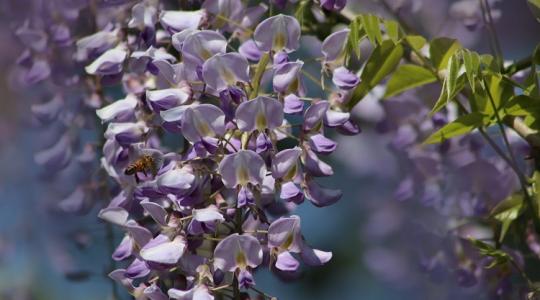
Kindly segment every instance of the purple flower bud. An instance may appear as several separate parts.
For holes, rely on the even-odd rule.
[[[320,4],[322,8],[329,10],[335,11],[339,11],[343,9],[346,5],[347,4],[347,0],[321,0]]]
[[[239,287],[243,289],[247,289],[255,285],[255,281],[250,271],[249,271],[245,269],[241,269],[238,276]]]
[[[276,52],[283,50],[290,52],[294,51],[299,48],[299,41],[301,32],[300,25],[296,19],[290,16],[280,14],[269,18],[260,23],[255,30],[254,35],[254,39],[260,49],[267,52],[272,50]]]
[[[128,258],[132,255],[133,251],[133,245],[134,247],[133,241],[130,237],[126,235],[122,240],[118,247],[115,250],[112,255],[112,258],[116,261],[121,261]]]
[[[311,149],[313,149],[315,152],[323,154],[327,154],[331,153],[336,149],[337,145],[334,141],[325,137],[325,136],[321,134],[317,134],[309,137],[309,141]]]
[[[341,89],[347,90],[355,88],[359,83],[360,82],[360,78],[355,74],[348,70],[348,69],[344,67],[340,67],[334,70],[332,80],[335,85]]]
[[[144,277],[150,273],[150,269],[144,260],[141,260],[136,258],[127,268],[125,274],[125,276],[132,279]]]
[[[255,202],[254,196],[249,187],[243,185],[238,193],[237,207],[240,208],[247,205],[252,204]]]
[[[333,175],[333,171],[332,167],[323,161],[319,159],[319,158],[311,149],[306,149],[302,158],[303,163],[306,170],[310,175],[318,177],[328,176]]]
[[[294,94],[288,94],[284,99],[284,112],[287,114],[301,114],[303,110],[304,106],[304,104],[302,100],[300,100],[300,98]]]

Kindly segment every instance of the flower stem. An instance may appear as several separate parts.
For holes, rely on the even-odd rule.
[[[267,51],[267,53],[264,53],[260,60],[255,73],[252,84],[253,85],[252,90],[250,94],[250,99],[252,99],[258,96],[261,81],[264,74],[266,68],[270,60],[270,55]]]

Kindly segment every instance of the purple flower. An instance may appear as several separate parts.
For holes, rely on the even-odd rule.
[[[88,74],[95,75],[111,75],[116,74],[122,72],[123,67],[123,63],[127,56],[127,52],[121,48],[115,48],[105,52],[90,64],[85,69]]]
[[[313,149],[315,152],[323,154],[327,154],[331,153],[335,150],[337,146],[336,142],[335,142],[321,134],[316,134],[309,137],[309,141],[311,149]]]
[[[158,90],[152,91],[146,91],[146,98],[149,102],[154,111],[159,112],[173,108],[177,106],[182,105],[189,101],[191,97],[191,90],[188,88],[183,89],[181,88],[171,88],[169,89]]]
[[[100,109],[96,110],[97,116],[104,122],[108,122],[113,121],[120,122],[129,120],[130,118],[134,116],[135,108],[138,102],[137,98],[133,95],[129,94],[125,99],[118,100]]]
[[[225,132],[225,115],[218,107],[208,104],[201,104],[188,107],[183,113],[182,120],[182,132],[187,140],[193,143],[199,142],[204,139],[221,137]]]
[[[205,82],[208,86],[219,92],[235,86],[240,82],[246,83],[250,81],[249,72],[249,63],[243,56],[237,53],[227,53],[223,54],[216,54],[209,59],[203,64],[202,75]]]
[[[346,6],[347,2],[347,0],[321,0],[320,4],[322,8],[329,10],[337,11],[341,10]]]
[[[294,179],[297,175],[300,170],[299,161],[300,156],[302,152],[301,148],[295,146],[295,148],[283,150],[276,154],[272,162],[272,176],[277,179],[281,178],[286,181]]]
[[[280,14],[269,18],[260,23],[255,30],[253,38],[261,51],[271,51],[278,52],[282,50],[289,52],[296,51],[299,47],[299,41],[301,32],[300,25],[296,19],[290,16]]]
[[[287,114],[301,114],[303,110],[304,106],[304,103],[297,95],[293,94],[288,94],[284,99],[284,112]]]
[[[333,77],[332,80],[335,85],[341,89],[347,90],[352,89],[357,86],[360,81],[359,77],[344,67],[340,67],[336,69],[335,69],[333,73]]]
[[[167,31],[172,34],[188,29],[197,29],[205,17],[205,13],[204,10],[200,10],[196,11],[162,11],[159,16],[160,22],[163,27]]]
[[[282,92],[284,93],[290,91],[296,92],[301,88],[300,77],[299,78],[300,71],[303,65],[303,61],[298,61],[294,62],[289,62],[280,64],[274,67],[275,68],[273,80],[273,86],[275,91]]]
[[[324,56],[327,63],[331,62],[339,66],[343,64],[346,56],[346,51],[345,47],[348,37],[350,30],[348,29],[344,29],[339,31],[335,32],[330,35],[323,41],[322,48],[322,52]]]
[[[205,61],[214,55],[220,53],[226,53],[227,40],[219,33],[214,31],[204,30],[202,31],[187,31],[175,34],[172,38],[174,47],[182,53],[184,61],[194,72],[197,66],[202,66]]]
[[[236,115],[238,128],[243,131],[252,131],[256,129],[263,132],[266,129],[273,129],[282,125],[283,121],[283,105],[278,100],[268,97],[260,96],[254,99],[244,102],[237,107]]]
[[[262,184],[266,171],[264,160],[255,152],[250,150],[241,150],[232,154],[226,155],[219,165],[219,171],[222,177],[222,180],[226,187],[233,188],[239,185],[245,186],[249,183],[256,185]]]
[[[233,23],[240,23],[244,10],[243,4],[241,0],[208,0],[203,3],[202,8],[206,10],[213,18],[213,26],[218,29],[226,31],[232,31],[236,27]]]
[[[262,263],[263,254],[261,246],[257,239],[248,235],[240,235],[235,233],[227,237],[218,243],[214,251],[214,267],[228,272],[233,272],[238,269],[243,270],[247,270],[247,267],[254,268]]]
[[[172,241],[167,237],[163,235],[159,235],[146,244],[140,251],[140,255],[145,261],[169,265],[176,264],[180,258],[183,254],[186,248],[186,243],[185,239],[181,236],[176,236]]]
[[[168,290],[168,295],[170,299],[187,300],[212,300],[215,298],[211,294],[208,288],[204,285],[195,285],[192,289],[185,291],[180,290],[173,288]]]

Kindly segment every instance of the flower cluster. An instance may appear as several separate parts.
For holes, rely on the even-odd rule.
[[[112,256],[117,261],[129,260],[125,268],[113,271],[110,276],[122,284],[138,299],[164,299],[166,294],[173,299],[213,299],[214,294],[246,290],[255,285],[253,271],[265,265],[282,276],[299,271],[300,261],[310,266],[319,266],[329,261],[333,253],[312,248],[301,234],[300,218],[290,213],[306,199],[319,208],[330,205],[341,199],[341,191],[322,186],[315,178],[333,175],[332,167],[322,158],[335,150],[337,144],[326,135],[333,129],[347,135],[355,135],[360,131],[348,113],[341,110],[341,104],[360,81],[357,76],[343,67],[346,31],[339,32],[329,37],[322,45],[326,64],[333,72],[333,81],[339,90],[331,101],[308,97],[303,80],[303,61],[290,59],[300,46],[301,26],[293,16],[279,14],[263,19],[267,11],[266,5],[247,7],[240,1],[204,1],[199,10],[167,10],[157,1],[144,1],[132,6],[130,18],[77,41],[78,51],[88,57],[86,72],[97,77],[101,83],[111,86],[118,82],[126,96],[97,109],[97,116],[107,125],[101,165],[120,188],[108,206],[99,213],[100,218],[124,228],[126,234]],[[321,1],[323,9],[341,9],[346,1]],[[184,144],[178,152],[173,149],[181,140]]]

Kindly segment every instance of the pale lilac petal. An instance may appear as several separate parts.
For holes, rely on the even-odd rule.
[[[304,244],[301,253],[302,260],[308,265],[311,266],[319,266],[323,265],[332,259],[332,252],[327,252],[316,249],[313,249],[308,246]]]
[[[125,276],[132,279],[144,277],[150,273],[150,270],[148,266],[145,261],[136,258],[126,269]]]
[[[37,164],[42,166],[46,169],[52,172],[58,171],[67,167],[72,158],[71,140],[69,136],[66,134],[61,137],[59,141],[51,147],[38,152],[34,155],[34,159]]]
[[[277,153],[272,161],[272,176],[275,178],[284,178],[284,180],[289,180],[295,177],[298,171],[298,165],[300,156],[302,152],[301,148],[295,147],[291,149],[286,149],[281,151]]]
[[[155,112],[161,112],[186,103],[190,99],[191,95],[190,92],[180,88],[169,88],[171,89],[166,89],[150,91],[146,91],[146,97],[150,105]]]
[[[202,104],[188,107],[183,113],[182,120],[182,132],[187,140],[193,143],[199,142],[204,137],[217,137],[222,136],[225,132],[225,114],[216,106],[208,104]]]
[[[327,37],[324,41],[322,45],[322,52],[325,58],[325,61],[330,62],[337,61],[337,63],[342,63],[346,55],[346,51],[345,47],[348,37],[350,30],[348,29],[344,29],[333,33]]]
[[[226,53],[227,41],[219,32],[207,30],[197,31],[187,35],[182,43],[181,53],[186,64],[193,66],[202,66],[203,63],[211,57],[219,53]]]
[[[250,81],[249,72],[249,63],[243,56],[237,53],[227,53],[223,54],[216,54],[209,59],[203,64],[202,75],[205,82],[208,86],[219,92],[227,89],[227,88],[236,86],[238,82],[246,83]]]
[[[328,101],[320,101],[313,104],[308,107],[304,114],[304,120],[303,129],[306,131],[314,130],[318,130],[322,126],[322,122],[329,107]]]
[[[287,251],[285,251],[280,253],[277,257],[276,263],[275,265],[277,269],[284,271],[296,271],[299,266],[299,262]]]
[[[302,113],[304,107],[304,103],[297,95],[293,94],[288,94],[284,99],[284,112],[288,114],[298,114]]]
[[[104,122],[116,121],[116,122],[128,120],[132,116],[134,115],[134,110],[138,103],[137,99],[134,95],[128,94],[125,99],[118,100],[100,109],[96,110],[97,116]]]
[[[55,120],[64,107],[64,102],[63,98],[60,94],[56,94],[50,101],[38,104],[31,105],[31,110],[33,114],[40,122],[44,123],[49,123]]]
[[[181,236],[176,236],[172,241],[168,241],[151,247],[147,247],[148,245],[141,249],[140,254],[143,259],[147,261],[152,262],[171,265],[176,264],[186,249],[186,243],[185,239]]]
[[[149,200],[144,200],[140,202],[141,205],[145,210],[159,225],[163,226],[167,226],[167,213],[165,209],[160,205],[159,204],[154,202],[150,202]]]
[[[318,207],[322,207],[331,205],[337,202],[341,198],[343,194],[341,190],[325,188],[323,187],[313,180],[307,180],[307,184],[306,195],[313,204]]]
[[[238,52],[245,57],[250,60],[255,61],[259,61],[262,56],[262,53],[257,46],[254,40],[250,39],[246,41],[239,47]]]
[[[341,89],[348,90],[355,88],[359,83],[360,82],[360,78],[355,74],[344,67],[340,67],[334,70],[332,80],[335,85]]]
[[[222,214],[219,210],[215,205],[211,205],[207,207],[202,209],[195,209],[192,211],[193,219],[202,222],[224,221],[225,220]]]
[[[299,75],[301,69],[304,63],[301,61],[294,62],[290,62],[281,64],[275,67],[273,79],[273,86],[275,91],[280,92],[287,92],[290,86],[294,85],[298,85]]]
[[[214,267],[229,272],[235,271],[237,268],[244,269],[248,266],[254,268],[262,263],[263,253],[259,241],[254,237],[247,235],[239,235],[235,233],[227,237],[218,243],[214,251]]]
[[[304,199],[304,196],[301,190],[294,182],[290,181],[282,184],[281,187],[280,198],[284,200],[298,204],[302,203]]]
[[[162,174],[157,177],[157,185],[159,190],[164,193],[168,193],[180,195],[183,195],[190,191],[194,186],[195,182],[195,175],[191,171],[186,168],[174,168]]]
[[[127,231],[131,236],[135,242],[139,247],[141,247],[147,244],[152,238],[152,233],[146,228],[139,225],[136,221],[130,220],[129,219],[124,226]]]
[[[226,187],[233,188],[239,185],[245,186],[250,183],[254,185],[258,185],[262,183],[266,172],[265,164],[263,160],[256,152],[249,150],[241,150],[237,152],[226,156],[219,164],[219,171],[222,176],[222,180]]]
[[[185,291],[180,290],[172,288],[168,290],[168,295],[170,299],[187,300],[214,300],[214,296],[211,295],[209,289],[204,285],[198,285],[193,288],[189,290]]]
[[[111,75],[116,74],[121,72],[123,68],[123,63],[127,56],[127,52],[120,48],[115,48],[107,51],[100,56],[89,65],[85,67],[86,73],[93,75]]]
[[[205,16],[204,10],[199,10],[195,11],[162,11],[159,16],[160,22],[164,29],[171,33],[171,34],[179,32],[186,29],[197,29],[200,25],[202,21]]]
[[[329,127],[337,127],[345,124],[350,118],[350,113],[346,112],[341,112],[330,109],[329,108],[326,112],[324,119],[324,124]]]
[[[253,37],[259,48],[263,51],[268,51],[272,50],[276,52],[283,50],[291,52],[299,48],[299,42],[301,31],[299,22],[294,18],[290,16],[280,14],[269,18],[260,23],[255,30]]]
[[[128,220],[129,214],[125,209],[118,207],[112,207],[108,208],[104,208],[98,213],[98,217],[104,220],[113,224],[122,226],[126,224],[127,220]]]
[[[277,100],[273,98],[262,96],[260,96],[254,99],[244,102],[237,107],[236,115],[238,128],[243,131],[251,131],[257,129],[260,131],[264,131],[266,129],[273,129],[282,125],[283,121],[283,105]]]
[[[315,134],[317,135],[310,136],[309,139],[311,149],[317,153],[326,154],[332,153],[336,148],[337,147],[337,143],[321,134]]]
[[[291,252],[296,253],[300,252],[303,243],[301,233],[301,221],[299,217],[295,215],[288,217],[282,217],[276,220],[269,226],[268,231],[268,245],[271,247],[277,248]]]
[[[62,212],[74,214],[79,214],[85,212],[88,208],[89,204],[87,195],[88,196],[83,187],[79,186],[68,196],[62,200],[58,203],[58,207]]]
[[[126,235],[115,250],[112,255],[112,258],[116,261],[120,261],[125,259],[131,256],[133,252],[133,248],[134,244],[133,243],[133,239],[127,235]]]
[[[303,162],[306,170],[310,175],[318,177],[327,176],[333,175],[333,170],[331,166],[323,161],[319,159],[316,153],[309,149],[306,149],[305,153],[304,151]]]
[[[151,284],[151,285],[144,289],[143,294],[151,300],[167,300],[169,299],[158,286],[154,283]]]

